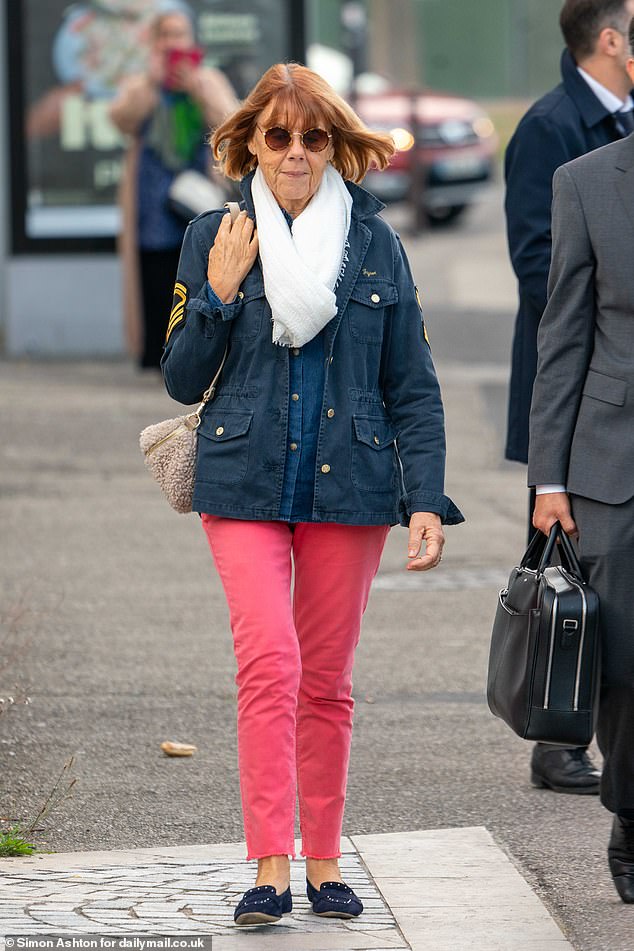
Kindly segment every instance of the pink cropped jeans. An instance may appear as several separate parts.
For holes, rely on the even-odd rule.
[[[385,526],[350,526],[327,523],[298,523],[235,520],[204,514],[202,521],[228,601],[237,664],[238,708],[238,755],[242,803],[248,860],[287,853],[294,858],[295,801],[298,796],[303,857],[324,858],[339,857],[353,719],[352,674],[354,651],[359,640],[361,621],[389,528]],[[294,566],[294,584],[291,592],[292,562]]]

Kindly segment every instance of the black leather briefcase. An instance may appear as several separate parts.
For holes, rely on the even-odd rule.
[[[504,720],[521,738],[569,746],[588,745],[595,731],[600,681],[599,606],[597,593],[584,582],[574,547],[557,522],[548,536],[536,533],[519,566],[511,572],[508,587],[500,592],[493,628],[489,659],[487,697],[491,712]],[[556,551],[562,564],[552,564]]]

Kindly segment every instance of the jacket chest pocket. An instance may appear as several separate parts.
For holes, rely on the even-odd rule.
[[[241,482],[244,478],[248,469],[250,436],[253,411],[235,411],[212,405],[205,414],[198,430],[197,451],[197,477],[200,481],[225,485]]]
[[[353,289],[348,309],[350,331],[353,338],[360,342],[382,344],[385,317],[385,308],[398,302],[398,291],[395,283],[385,279],[359,280]]]
[[[242,301],[242,307],[232,326],[231,333],[232,339],[251,339],[256,337],[261,329],[264,311],[267,306],[262,275],[250,273],[245,280],[238,294]]]
[[[397,464],[395,446],[396,432],[390,421],[384,417],[364,415],[353,415],[353,437],[351,471],[352,482],[358,489],[383,492],[393,492],[397,483]]]

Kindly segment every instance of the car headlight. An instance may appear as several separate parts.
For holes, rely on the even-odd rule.
[[[410,131],[404,128],[395,128],[390,130],[390,134],[394,141],[396,149],[399,151],[408,151],[414,146],[415,142],[414,137]]]

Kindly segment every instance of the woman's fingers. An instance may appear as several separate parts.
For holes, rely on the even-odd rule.
[[[408,553],[409,561],[407,566],[408,570],[424,571],[436,567],[441,559],[444,542],[444,534],[439,516],[434,513],[413,513],[410,521],[408,545]],[[425,553],[421,554],[422,543],[425,542]]]
[[[232,223],[230,213],[225,214],[221,220],[214,243],[209,252],[208,259],[208,280],[218,297],[226,303],[234,300],[242,282],[253,266],[259,247],[253,219],[249,218],[246,211],[242,211]]]

